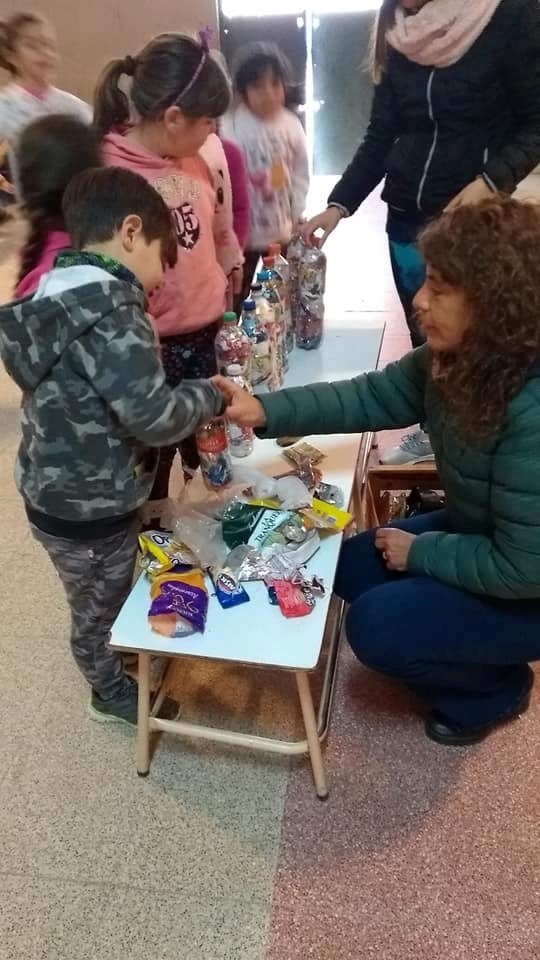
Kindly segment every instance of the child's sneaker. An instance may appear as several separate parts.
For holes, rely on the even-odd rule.
[[[119,697],[104,700],[92,689],[89,711],[91,718],[99,722],[118,722],[137,727],[137,710],[138,688],[136,683],[132,683],[127,689],[126,693]],[[170,698],[166,697],[159,711],[158,716],[163,719],[173,720],[177,719],[179,712],[179,705]]]
[[[96,691],[92,689],[89,709],[90,717],[99,722],[118,722],[133,726],[137,726],[137,703],[138,689],[136,683],[131,683],[124,694],[107,700],[102,699]]]

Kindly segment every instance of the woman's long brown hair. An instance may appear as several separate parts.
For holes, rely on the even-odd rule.
[[[438,272],[443,282],[463,292],[471,312],[471,322],[458,351],[433,353],[432,379],[441,392],[446,412],[462,438],[472,441],[495,435],[503,424],[508,405],[523,385],[532,367],[540,362],[540,204],[495,195],[474,206],[463,206],[446,213],[426,227],[419,239],[419,248],[429,266]]]
[[[394,25],[395,19],[396,9],[398,5],[398,0],[383,0],[376,19],[373,30],[370,45],[370,50],[368,60],[370,71],[373,79],[376,84],[381,82],[384,71],[387,53],[386,32]]]

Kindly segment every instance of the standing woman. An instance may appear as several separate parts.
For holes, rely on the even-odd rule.
[[[387,230],[393,275],[414,346],[424,342],[415,317],[412,299],[424,280],[424,264],[415,244],[417,235],[426,222],[449,206],[478,202],[497,190],[511,194],[519,183],[540,161],[540,0],[383,0],[375,27],[372,62],[375,91],[369,127],[353,159],[329,197],[327,209],[306,224],[305,237],[312,240],[316,230],[323,230],[323,243],[342,219],[353,214],[383,177],[385,181],[382,197],[388,206]],[[428,435],[421,430],[409,435],[381,462],[397,464],[433,458]]]

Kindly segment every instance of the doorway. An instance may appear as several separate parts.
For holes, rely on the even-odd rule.
[[[366,66],[370,36],[381,0],[301,0],[259,0],[254,17],[252,0],[221,0],[220,17],[221,48],[229,64],[239,46],[253,40],[263,40],[277,43],[288,57],[293,67],[299,112],[306,126],[313,176],[336,176],[341,174],[351,159],[366,130],[372,101],[372,84]]]

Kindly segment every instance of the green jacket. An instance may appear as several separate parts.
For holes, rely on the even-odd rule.
[[[471,447],[461,439],[448,422],[440,394],[430,379],[428,347],[420,347],[386,368],[347,381],[294,388],[259,397],[267,415],[267,426],[258,433],[262,437],[341,433],[400,428],[426,421],[446,497],[453,533],[431,532],[417,536],[409,554],[408,569],[411,574],[432,576],[448,584],[478,594],[511,599],[540,598],[540,368],[534,371],[510,404],[500,433]]]

